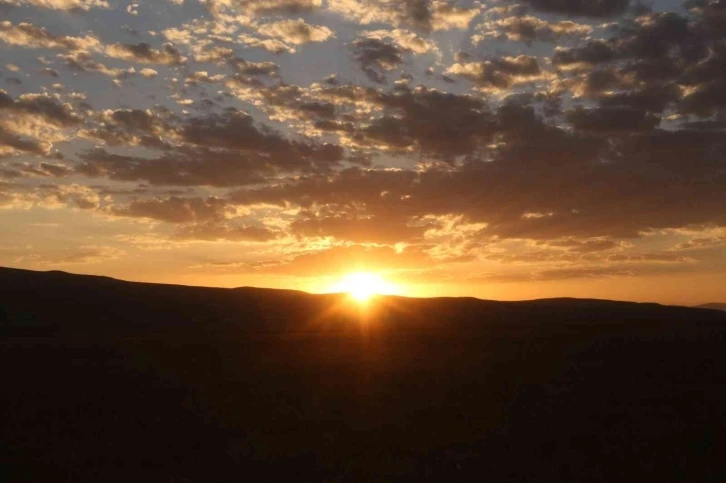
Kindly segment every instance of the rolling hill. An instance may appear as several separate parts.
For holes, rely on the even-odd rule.
[[[704,304],[697,307],[701,308],[717,310],[726,311],[726,303],[707,303],[709,304]]]
[[[0,469],[4,481],[122,482],[133,481],[222,482],[243,481],[621,481],[664,480],[713,481],[719,476],[726,432],[726,313],[714,310],[598,300],[562,299],[502,302],[463,298],[416,299],[380,296],[365,310],[354,305],[342,294],[312,295],[301,292],[250,288],[226,289],[134,283],[99,277],[1,268],[0,273],[0,364],[2,368]]]

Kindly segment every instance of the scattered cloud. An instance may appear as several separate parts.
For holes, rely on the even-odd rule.
[[[163,5],[95,0],[13,0],[12,19],[0,20],[0,46],[5,54],[0,83],[0,206],[23,224],[42,210],[72,211],[74,225],[87,216],[100,232],[112,232],[122,225],[143,226],[150,236],[193,250],[235,243],[241,252],[235,265],[256,273],[317,276],[355,264],[457,278],[444,264],[458,264],[481,279],[517,282],[601,279],[680,271],[723,270],[724,241],[720,230],[726,227],[723,154],[726,150],[726,16],[723,1],[707,0],[649,6],[626,0],[503,0],[495,2],[418,0],[203,0],[201,9],[177,0]],[[53,255],[56,260],[95,260],[91,248]],[[87,240],[77,238],[77,247],[89,247]]]
[[[36,26],[30,23],[26,22],[15,24],[7,20],[0,22],[0,40],[11,46],[35,49],[55,49],[72,51],[83,50],[87,50],[98,47],[100,44],[97,38],[93,36],[78,37],[63,35],[54,35],[44,28]]]
[[[261,25],[258,30],[258,33],[264,36],[275,38],[294,45],[299,45],[316,42],[324,42],[335,36],[334,33],[327,27],[308,24],[302,18],[296,19],[289,19]]]

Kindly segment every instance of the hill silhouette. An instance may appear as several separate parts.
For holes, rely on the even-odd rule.
[[[716,310],[597,300],[565,299],[502,302],[463,298],[377,297],[365,311],[340,294],[313,295],[302,292],[251,288],[223,289],[126,282],[104,277],[0,268],[0,366],[3,372],[0,466],[2,481],[124,482],[131,481],[223,482],[242,481],[624,481],[662,480],[714,481],[719,476],[726,432],[726,350],[726,314]]]
[[[709,304],[704,304],[697,307],[701,308],[717,310],[726,311],[726,303],[707,303]]]

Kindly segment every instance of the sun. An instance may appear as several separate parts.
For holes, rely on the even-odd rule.
[[[400,289],[394,284],[385,280],[378,274],[370,272],[354,272],[344,276],[336,283],[330,287],[329,292],[343,292],[348,293],[350,297],[359,303],[364,304],[368,302],[374,295],[392,295],[400,293]]]

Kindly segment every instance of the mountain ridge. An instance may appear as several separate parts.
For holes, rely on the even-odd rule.
[[[708,304],[703,304],[696,306],[698,308],[715,310],[726,311],[726,303],[706,303]]]
[[[221,287],[152,282],[131,281],[103,275],[82,274],[59,270],[52,270],[42,271],[0,266],[0,274],[43,274],[82,278],[89,280],[99,280],[143,286],[190,288],[208,290],[241,291],[298,294],[303,295],[317,296],[321,295],[326,296],[332,295],[339,296],[345,296],[345,292],[314,293],[301,290],[251,286],[227,287]],[[505,300],[487,299],[471,296],[443,296],[419,297],[400,295],[375,295],[376,298],[388,298],[422,300],[439,300],[468,301],[506,303],[550,303],[554,304],[572,302],[594,302],[651,305],[666,307],[683,307],[685,306],[646,301],[628,301],[613,299],[604,299],[588,297],[553,297],[516,300]],[[709,308],[709,306],[726,306],[726,304],[712,303],[699,305],[693,308]]]
[[[113,483],[174,481],[223,483],[244,480],[246,475],[265,475],[261,481],[404,481],[673,481],[718,481],[726,434],[726,350],[726,313],[715,310],[625,302],[567,299],[503,302],[464,298],[423,299],[381,296],[362,308],[340,293],[319,295],[270,289],[226,289],[128,282],[105,277],[0,269],[0,368],[4,383],[0,396],[0,458],[6,482],[68,481]]]

